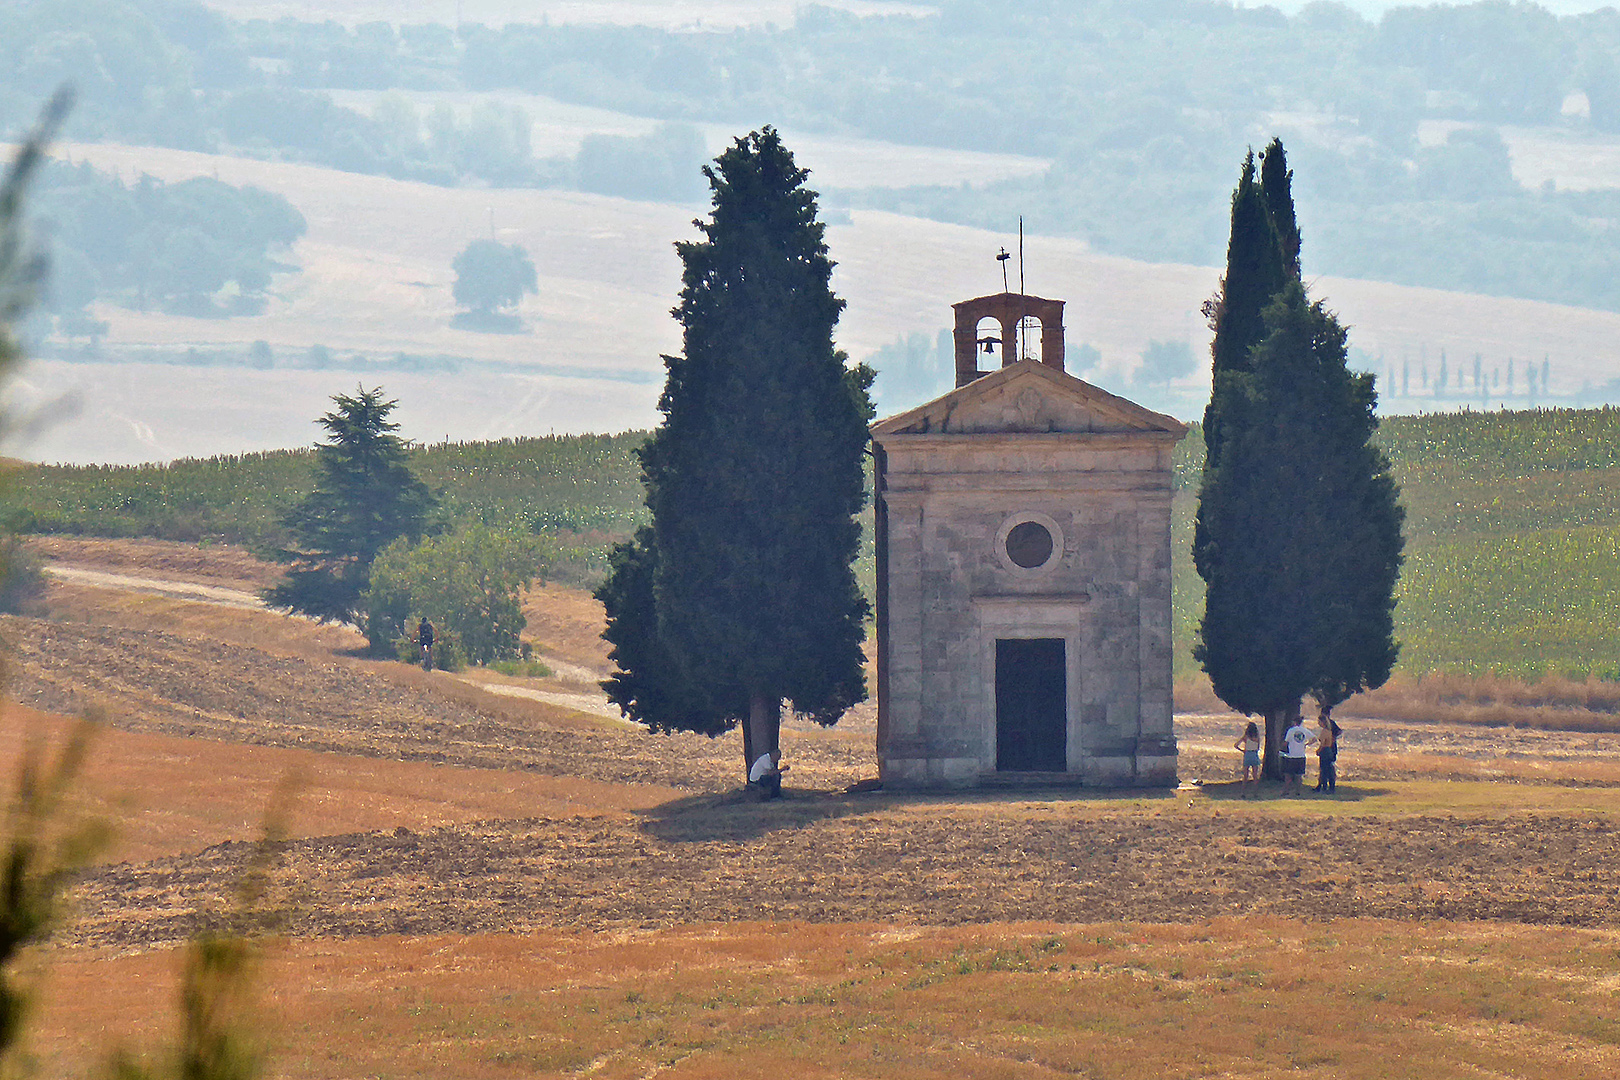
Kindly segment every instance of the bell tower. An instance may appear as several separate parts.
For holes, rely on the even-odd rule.
[[[1040,325],[1041,363],[1060,372],[1064,371],[1064,330],[1062,321],[1064,302],[1021,293],[1002,292],[955,303],[954,351],[957,389],[990,372],[978,369],[979,347],[992,356],[996,344],[1001,346],[1003,368],[1023,359],[1018,353],[1018,327],[1025,318],[1034,318]],[[977,338],[977,326],[985,318],[995,318],[1001,329],[999,339],[994,337]]]

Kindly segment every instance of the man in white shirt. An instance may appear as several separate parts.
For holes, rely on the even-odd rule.
[[[748,780],[749,785],[759,788],[763,799],[768,800],[779,798],[781,791],[781,776],[784,769],[772,754],[766,753],[759,756],[754,762],[749,771]]]
[[[1282,755],[1281,763],[1285,786],[1285,794],[1296,794],[1302,792],[1302,781],[1306,771],[1309,747],[1317,741],[1316,736],[1303,726],[1303,715],[1295,715],[1290,726],[1283,734],[1281,747]]]

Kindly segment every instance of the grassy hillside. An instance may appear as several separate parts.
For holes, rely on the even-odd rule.
[[[135,466],[18,465],[8,478],[0,515],[15,527],[34,532],[233,542],[268,551],[287,542],[281,518],[313,485],[313,451],[302,449]],[[579,549],[573,557],[587,574],[601,566],[608,539],[631,531],[643,510],[634,450],[646,436],[642,431],[614,435],[558,436],[479,443],[449,443],[416,448],[412,467],[439,496],[443,513],[450,519],[527,527],[555,534]]]
[[[1402,673],[1620,675],[1620,640],[1614,613],[1620,610],[1620,408],[1398,416],[1385,421],[1379,437],[1394,465],[1407,513],[1407,556],[1397,614]],[[278,518],[309,487],[313,460],[309,451],[279,452],[131,467],[20,466],[0,511],[22,527],[39,532],[235,541],[268,548],[283,540]],[[641,493],[632,452],[642,433],[435,445],[416,450],[416,467],[454,518],[517,523],[553,532],[581,548],[587,576],[611,538],[627,534],[641,518]],[[1178,450],[1175,510],[1177,671],[1187,675],[1203,590],[1190,559],[1191,526],[1204,447],[1196,427]],[[859,568],[868,584],[872,579],[869,551]]]

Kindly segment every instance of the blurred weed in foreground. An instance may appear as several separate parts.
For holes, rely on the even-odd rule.
[[[191,939],[185,949],[180,991],[180,1036],[178,1045],[153,1068],[125,1049],[114,1053],[107,1070],[112,1080],[250,1080],[263,1072],[265,1053],[256,1023],[258,975],[262,957],[260,937],[282,925],[281,912],[269,903],[271,871],[283,845],[294,796],[302,781],[290,775],[282,781],[266,814],[260,838],[234,887],[233,904],[215,929],[206,930]]]
[[[64,893],[80,869],[106,844],[110,833],[105,823],[80,817],[72,806],[72,791],[83,769],[100,717],[92,712],[77,724],[59,750],[52,756],[37,738],[28,739],[18,765],[16,786],[7,809],[0,858],[0,999],[0,1077],[26,1074],[26,1058],[20,1047],[34,992],[32,978],[20,969],[26,947],[43,940],[64,914]]]
[[[0,1077],[27,1076],[36,1071],[23,1046],[37,971],[23,972],[29,946],[41,941],[63,917],[65,893],[80,869],[107,843],[107,824],[85,818],[75,810],[74,797],[100,717],[89,712],[52,755],[37,737],[26,739],[0,839]],[[202,934],[188,945],[182,995],[182,1041],[171,1068],[154,1073],[120,1055],[112,1065],[112,1074],[124,1080],[174,1076],[186,1080],[245,1080],[260,1073],[260,1055],[247,1033],[256,950],[247,935],[260,923],[270,861],[278,847],[292,786],[286,784],[267,816],[265,835],[238,884],[234,915],[223,932]],[[46,271],[46,262],[30,240],[23,219],[23,197],[72,101],[70,92],[58,91],[17,153],[0,187],[0,382],[11,375],[23,356],[13,329],[31,305]],[[10,557],[0,564],[0,592],[25,586],[26,564]],[[0,433],[20,426],[15,416],[0,415]],[[5,682],[4,654],[0,652],[0,690]]]
[[[0,845],[0,1076],[20,1075],[29,1069],[20,1045],[32,997],[31,979],[20,970],[26,947],[42,939],[62,916],[64,891],[77,871],[105,841],[105,828],[78,819],[70,804],[70,792],[84,765],[95,721],[88,718],[76,728],[53,758],[35,738],[27,742],[19,761],[16,788],[9,801]],[[0,380],[10,376],[23,356],[13,329],[32,304],[46,270],[45,260],[29,236],[23,221],[24,194],[45,157],[45,149],[71,106],[72,95],[64,89],[51,98],[40,120],[18,150],[0,188]],[[0,415],[0,431],[16,427],[15,416]],[[0,655],[0,686],[6,671]]]

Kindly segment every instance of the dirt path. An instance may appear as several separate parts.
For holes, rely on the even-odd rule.
[[[50,564],[45,567],[46,573],[53,578],[75,584],[164,596],[247,610],[269,610],[257,595],[239,590],[195,582],[184,582],[114,573],[70,565]]]
[[[622,712],[602,694],[579,691],[559,691],[481,681],[464,680],[484,691],[495,695],[536,701],[601,717],[627,730],[643,731],[641,726],[624,718]]]
[[[0,618],[0,631],[16,650],[11,692],[19,701],[46,712],[72,716],[91,706],[104,707],[113,725],[126,730],[487,769],[514,769],[614,783],[654,784],[696,792],[725,792],[738,786],[742,765],[734,741],[686,734],[652,736],[615,718],[605,701],[567,687],[516,693],[394,663],[342,655],[325,646],[295,649],[299,635],[320,635],[324,629],[257,612],[173,603],[167,598],[105,592],[135,606],[102,613],[100,590],[92,587],[61,601],[63,620]],[[838,791],[876,774],[871,741],[792,730],[786,735],[799,784]],[[222,636],[212,614],[230,616],[233,636]],[[191,624],[189,609],[212,613],[199,629]]]
[[[72,565],[49,564],[45,571],[54,579],[76,585],[153,595],[243,610],[271,611],[257,594],[198,582],[188,582],[131,575]],[[490,693],[542,702],[604,718],[635,730],[640,726],[624,720],[622,713],[602,692],[592,689],[601,674],[590,668],[554,657],[547,657],[545,661],[556,677],[579,685],[565,690],[513,685],[459,676],[452,676]]]

